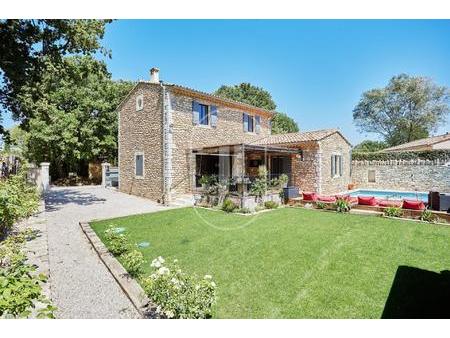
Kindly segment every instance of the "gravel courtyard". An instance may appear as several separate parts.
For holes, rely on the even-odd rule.
[[[87,221],[156,211],[168,208],[149,200],[121,193],[116,191],[95,186],[86,187],[52,187],[45,197],[46,205],[45,211],[38,216],[42,222],[47,222],[51,298],[58,309],[56,313],[57,318],[136,318],[140,316],[91,247],[85,236],[78,225],[79,221]]]

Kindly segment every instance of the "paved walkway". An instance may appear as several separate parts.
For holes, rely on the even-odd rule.
[[[37,216],[41,221],[45,220],[48,240],[51,299],[58,309],[56,314],[57,318],[138,318],[138,313],[91,247],[85,236],[78,225],[79,221],[85,221],[130,215],[161,210],[167,208],[152,201],[96,186],[87,187],[52,187],[46,196],[46,210]]]

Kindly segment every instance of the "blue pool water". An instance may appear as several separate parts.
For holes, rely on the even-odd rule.
[[[372,196],[382,199],[399,199],[397,200],[406,199],[411,199],[415,200],[418,199],[428,203],[428,193],[420,192],[411,192],[395,191],[373,190],[358,189],[350,192],[350,197],[365,196],[369,197]]]

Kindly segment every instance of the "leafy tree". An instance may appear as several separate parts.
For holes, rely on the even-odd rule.
[[[40,82],[25,87],[19,97],[20,104],[28,111],[32,113],[27,125],[22,127],[27,130],[27,157],[35,162],[46,161],[51,161],[52,177],[56,178],[65,177],[67,173],[73,171],[83,175],[89,161],[100,159],[115,160],[117,152],[117,116],[115,109],[119,103],[132,87],[134,83],[119,81],[112,81],[104,63],[96,60],[90,56],[74,56],[64,58],[61,64],[56,65],[50,62],[45,64],[46,69]],[[33,96],[33,92],[36,88],[44,94],[38,100]]]
[[[242,83],[238,85],[230,86],[222,85],[215,93],[215,95],[241,102],[269,110],[276,110],[276,105],[272,98],[270,93],[261,87],[254,86],[249,83]],[[276,113],[272,121],[272,133],[276,134],[294,132],[298,132],[299,128],[295,121],[284,113]]]
[[[385,88],[373,89],[363,93],[362,98],[354,109],[353,114],[354,121],[361,131],[380,134],[388,145],[392,146],[408,142],[428,136],[430,132],[435,131],[440,124],[444,122],[450,110],[448,102],[450,96],[448,88],[437,86],[429,78],[411,76],[404,74],[393,77]]]
[[[358,152],[374,152],[379,151],[388,147],[388,146],[385,142],[381,141],[364,140],[353,148],[353,151]]]
[[[20,128],[17,124],[8,130],[8,137],[4,137],[5,145],[4,149],[7,154],[11,154],[16,155],[22,157],[27,153],[27,139],[28,133],[24,130]]]
[[[269,110],[276,110],[276,105],[272,98],[270,93],[262,88],[254,86],[249,83],[241,83],[241,84],[232,86],[228,86],[222,85],[215,93],[215,95],[241,102],[246,103],[251,105]]]
[[[285,133],[298,132],[299,128],[296,122],[290,117],[284,113],[276,113],[272,120],[272,134],[281,134]]]
[[[14,118],[26,123],[33,113],[22,106],[19,98],[24,87],[32,88],[34,83],[40,82],[46,71],[46,63],[50,62],[56,65],[64,65],[63,55],[86,54],[92,54],[100,51],[105,54],[109,53],[99,45],[105,31],[105,25],[112,20],[55,20],[45,19],[33,20],[29,19],[11,20],[0,19],[0,106],[12,112]],[[31,94],[37,100],[43,93],[36,89]],[[4,131],[1,127],[0,133]]]

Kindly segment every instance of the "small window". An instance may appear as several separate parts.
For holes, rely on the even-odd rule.
[[[144,99],[142,94],[136,97],[136,111],[139,111],[143,109],[144,105]]]
[[[332,155],[331,158],[331,177],[340,177],[342,176],[343,168],[343,162],[342,155]]]
[[[255,128],[255,125],[254,116],[249,115],[244,113],[243,116],[244,131],[247,132],[254,132]]]
[[[208,105],[200,104],[199,105],[199,124],[202,125],[209,125],[209,109]]]
[[[143,153],[136,153],[135,156],[135,176],[138,177],[143,177],[144,171],[144,157]]]
[[[376,181],[375,174],[375,170],[368,170],[368,182],[371,183],[375,183]]]

